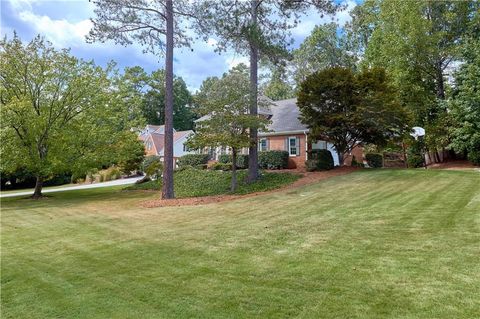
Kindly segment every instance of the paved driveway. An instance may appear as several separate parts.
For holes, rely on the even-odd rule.
[[[85,184],[72,186],[68,186],[55,188],[45,188],[41,193],[49,193],[66,191],[87,189],[105,187],[123,185],[127,185],[135,183],[135,182],[140,179],[144,177],[142,176],[138,177],[135,177],[115,180],[106,182],[90,184]],[[10,192],[4,192],[0,193],[0,198],[31,195],[33,194],[33,189],[26,191],[8,193]]]

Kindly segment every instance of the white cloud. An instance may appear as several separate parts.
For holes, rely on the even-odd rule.
[[[225,59],[225,63],[227,64],[228,68],[229,69],[230,69],[242,63],[248,66],[249,66],[249,59],[248,57],[240,56],[232,56],[234,57],[229,57]]]
[[[36,2],[38,2],[38,0],[10,0],[9,2],[13,9],[17,11],[22,10],[32,10],[32,4]]]
[[[347,23],[351,20],[350,13],[355,7],[358,4],[352,0],[348,0],[341,3],[346,7],[343,10],[339,11],[334,15],[327,15],[320,17],[319,13],[314,9],[310,9],[309,11],[302,20],[297,27],[292,30],[293,35],[298,38],[302,37],[306,37],[309,35],[316,25],[321,25],[332,22],[336,22],[340,27],[344,27],[346,23]]]
[[[347,23],[351,21],[351,18],[350,13],[357,5],[356,1],[349,0],[343,3],[346,5],[346,8],[336,14],[335,19],[340,26],[341,27],[345,26]]]
[[[92,26],[91,21],[87,19],[73,23],[63,19],[61,20],[54,20],[47,16],[43,15],[44,16],[37,15],[30,11],[23,11],[18,14],[19,19],[32,26],[36,32],[42,35],[56,46],[63,47],[74,45],[80,41],[84,44],[85,38]]]

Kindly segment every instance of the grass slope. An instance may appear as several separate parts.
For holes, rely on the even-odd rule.
[[[180,171],[175,172],[174,184],[175,190],[175,194],[177,198],[205,196],[227,194],[231,194],[230,188],[231,180],[231,172],[191,169],[185,169]],[[263,172],[259,180],[254,183],[246,183],[247,173],[246,169],[238,172],[238,187],[235,194],[243,194],[266,191],[278,188],[285,185],[290,184],[300,178],[301,175],[281,172],[272,173],[270,172]],[[157,180],[127,187],[126,190],[161,190],[161,180]]]
[[[2,200],[2,289],[1,294],[2,318],[287,318],[478,318],[480,294],[480,174],[475,172],[376,170],[359,172],[326,180],[314,185],[246,199],[203,206],[139,209],[138,201],[159,196],[152,193],[122,192],[117,189],[97,189],[53,194],[51,198],[38,201],[12,199]]]

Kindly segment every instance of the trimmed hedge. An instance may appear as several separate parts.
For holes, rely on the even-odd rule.
[[[210,167],[211,170],[215,170],[228,171],[232,170],[232,163],[222,163],[219,162],[212,164]]]
[[[177,164],[180,167],[189,166],[198,167],[199,165],[203,165],[208,163],[209,154],[186,154],[178,159]]]
[[[248,164],[249,160],[248,155],[242,154],[237,154],[237,163],[236,167],[239,169],[244,169],[248,168]],[[225,154],[219,156],[219,163],[232,163],[232,155]]]
[[[258,159],[259,167],[263,169],[284,169],[288,168],[289,153],[286,151],[273,150],[269,151],[263,151],[258,153]]]
[[[309,171],[318,170],[320,171],[325,170],[329,170],[334,168],[334,162],[333,157],[330,151],[325,149],[316,149],[318,150],[314,150],[310,151],[310,153],[311,159],[307,160],[306,163],[306,169]]]
[[[383,158],[382,154],[374,153],[367,153],[365,156],[367,162],[369,167],[374,168],[379,168],[383,167]]]

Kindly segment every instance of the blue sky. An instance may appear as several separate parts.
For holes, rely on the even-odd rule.
[[[140,46],[134,45],[127,47],[118,46],[112,43],[102,43],[89,44],[85,43],[85,36],[91,28],[89,18],[93,16],[93,5],[86,0],[0,0],[1,10],[0,32],[2,36],[12,37],[14,29],[23,41],[28,41],[38,34],[43,36],[58,48],[71,48],[71,53],[76,56],[88,60],[93,59],[96,63],[103,66],[111,60],[115,60],[120,68],[139,65],[149,72],[163,67],[162,59],[151,54],[144,54]],[[220,75],[231,67],[241,62],[248,63],[248,58],[230,51],[220,55],[214,52],[212,44],[215,40],[211,38],[208,43],[198,40],[192,46],[193,52],[187,49],[176,49],[175,54],[174,72],[185,80],[190,90],[195,91],[204,79],[209,76]],[[313,10],[303,17],[302,22],[291,32],[295,42],[294,46],[298,46],[311,31],[315,25],[329,22],[333,19],[342,26],[349,20],[349,11],[355,7],[355,0],[345,0],[347,7],[345,11],[337,13],[334,17],[328,17],[320,18],[319,14]]]

